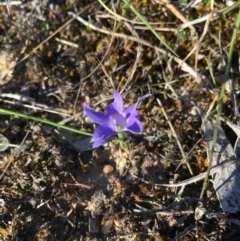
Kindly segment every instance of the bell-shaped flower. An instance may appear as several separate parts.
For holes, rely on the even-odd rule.
[[[138,103],[150,95],[148,94],[138,99],[136,103],[130,106],[124,110],[123,104],[123,100],[121,94],[115,90],[114,93],[114,101],[107,106],[106,111],[108,113],[98,112],[94,111],[88,104],[84,104],[84,110],[86,114],[91,120],[99,125],[94,132],[93,139],[93,148],[95,148],[104,144],[105,144],[110,137],[121,133],[125,131],[128,131],[134,134],[141,134],[143,131],[143,126],[138,117],[137,107]]]

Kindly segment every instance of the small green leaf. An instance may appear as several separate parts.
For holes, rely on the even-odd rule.
[[[187,4],[188,2],[188,0],[178,0],[178,3],[181,4]]]
[[[9,142],[7,138],[0,134],[0,152],[2,152],[6,150],[9,146]]]

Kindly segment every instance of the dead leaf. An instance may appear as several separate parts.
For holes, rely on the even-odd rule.
[[[216,143],[214,150],[212,163],[212,167],[218,166],[224,163],[225,168],[219,169],[219,171],[212,174],[213,184],[215,190],[222,209],[226,212],[234,213],[240,210],[240,172],[238,168],[237,158],[233,149],[222,128],[218,125],[218,131]],[[210,118],[204,120],[206,114],[199,108],[199,112],[203,121],[202,125],[202,129],[204,134],[204,138],[206,142],[208,158],[210,157],[210,152],[212,147],[213,139],[214,127],[216,126],[216,122]]]
[[[240,127],[237,125],[228,121],[225,121],[230,128],[236,133],[237,137],[237,139],[234,146],[234,150],[238,161],[240,161]]]

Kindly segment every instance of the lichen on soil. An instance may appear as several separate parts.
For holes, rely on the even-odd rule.
[[[222,211],[210,180],[204,198],[199,200],[203,182],[201,181],[188,185],[184,189],[173,187],[163,187],[157,184],[173,184],[192,177],[186,163],[180,164],[183,158],[174,134],[169,126],[171,122],[181,145],[195,176],[207,170],[208,162],[201,127],[201,117],[194,111],[193,103],[207,111],[220,89],[221,77],[225,70],[224,62],[227,58],[228,45],[231,38],[235,20],[238,11],[234,10],[210,22],[208,31],[202,40],[198,55],[193,54],[185,61],[193,70],[197,60],[197,67],[195,71],[205,77],[200,80],[183,70],[161,43],[135,16],[133,12],[121,1],[105,1],[106,5],[113,10],[111,14],[97,1],[58,0],[24,1],[9,6],[9,14],[5,5],[0,5],[0,82],[1,94],[12,94],[7,97],[0,94],[0,108],[12,110],[58,122],[64,121],[68,117],[75,116],[66,125],[93,133],[95,126],[83,113],[83,103],[88,103],[97,110],[103,110],[111,102],[114,88],[123,91],[124,102],[126,106],[133,104],[140,96],[151,92],[151,97],[139,104],[138,109],[140,118],[144,126],[143,135],[136,136],[126,133],[125,137],[129,148],[125,152],[112,140],[104,146],[90,151],[80,151],[71,144],[85,137],[15,116],[0,115],[0,133],[6,137],[12,145],[21,146],[18,152],[12,147],[0,154],[0,240],[72,241],[83,240],[182,240],[239,240],[239,226],[220,218],[195,220],[194,212],[201,202],[208,211],[222,214],[227,218],[239,219],[238,214],[227,214]],[[176,53],[182,61],[196,44],[196,36],[189,27],[180,32],[179,27],[182,23],[166,4],[166,1],[151,0],[137,1],[131,3],[156,29]],[[210,4],[201,2],[192,7],[174,1],[170,2],[185,18],[192,20],[208,14],[210,10]],[[235,117],[230,93],[225,94],[222,115],[234,121]],[[238,99],[239,66],[238,59],[240,42],[239,35],[234,54],[233,68],[235,72],[236,91]],[[210,58],[219,87],[213,86],[205,59]],[[36,109],[36,105],[9,97],[14,95],[29,97],[42,108]],[[72,17],[71,13],[75,13],[96,27],[95,30]],[[194,26],[199,36],[204,32],[205,21]],[[228,127],[223,126],[229,139],[233,144],[236,138]],[[226,7],[225,2],[216,0],[214,5],[216,11]],[[168,116],[167,120],[156,99],[161,99],[162,105]],[[113,12],[124,17],[120,20]],[[107,30],[108,34],[98,31]]]

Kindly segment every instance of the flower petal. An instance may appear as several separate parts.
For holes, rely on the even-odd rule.
[[[151,94],[147,94],[139,98],[138,99],[136,103],[130,106],[125,110],[123,112],[124,117],[127,119],[131,117],[138,117],[137,106],[139,102],[144,100],[146,98],[150,96],[151,96]]]
[[[150,96],[151,96],[151,94],[147,94],[143,96],[139,98],[138,97],[137,103],[139,103],[139,102],[144,100],[146,98]]]
[[[126,109],[123,111],[123,116],[127,119],[131,117],[138,117],[138,113],[136,109],[137,108],[137,104],[139,103],[136,103],[130,106]]]
[[[141,134],[143,131],[143,126],[140,120],[137,120],[139,119],[135,117],[131,117],[129,120],[129,123],[128,121],[126,129],[130,132],[136,134]]]
[[[114,90],[114,102],[110,103],[107,107],[106,109],[108,113],[112,110],[112,111],[115,110],[119,113],[122,113],[123,111],[123,100],[121,94],[116,90]]]
[[[93,148],[95,148],[104,144],[105,144],[110,137],[115,135],[118,133],[116,132],[110,128],[106,126],[98,126],[100,127],[96,128],[93,136]]]
[[[93,110],[90,106],[84,103],[84,110],[87,116],[94,122],[101,125],[109,126],[109,116],[101,112],[97,112]]]

